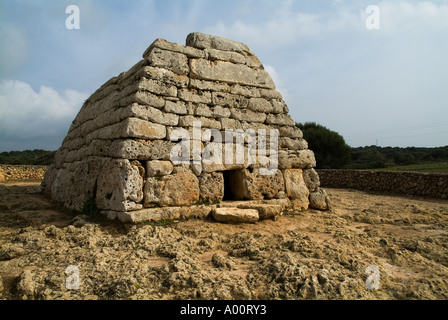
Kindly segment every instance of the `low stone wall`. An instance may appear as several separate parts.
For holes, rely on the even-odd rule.
[[[448,175],[423,173],[407,172],[376,171],[364,170],[344,170],[320,169],[317,170],[322,187],[349,188],[360,190],[385,192],[395,194],[402,194],[420,196],[425,196],[444,199],[448,198]]]
[[[6,181],[27,180],[39,180],[43,179],[44,174],[48,167],[49,166],[33,165],[0,165],[0,182]]]

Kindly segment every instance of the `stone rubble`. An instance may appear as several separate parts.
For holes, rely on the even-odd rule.
[[[256,200],[285,199],[289,209],[306,209],[310,206],[325,210],[328,197],[319,191],[319,179],[313,168],[316,164],[313,153],[289,114],[288,108],[262,64],[246,44],[201,33],[190,33],[185,46],[158,38],[144,53],[143,59],[127,71],[109,80],[87,99],[73,122],[42,183],[44,193],[69,208],[81,211],[89,201],[93,201],[99,210],[111,218],[134,222],[143,220],[202,217],[216,211],[211,207],[226,200]],[[258,143],[265,142],[266,154],[248,154],[251,135],[245,135],[243,148],[238,150],[238,142],[220,145],[215,139],[235,139],[225,133],[228,129],[252,131],[259,135],[265,129],[266,139],[259,138]],[[257,212],[262,219],[276,217],[280,213],[258,208]],[[273,132],[278,132],[278,151],[269,147]],[[183,155],[188,154],[187,163],[173,161],[173,155]],[[242,162],[226,162],[229,156],[234,161],[243,151],[245,156]],[[192,139],[193,143],[183,141],[180,129]],[[279,167],[272,175],[265,175],[266,169]],[[209,152],[212,160],[197,156]],[[198,131],[195,125],[199,122],[201,126]]]

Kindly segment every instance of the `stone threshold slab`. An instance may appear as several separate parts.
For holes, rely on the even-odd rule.
[[[125,223],[136,223],[146,221],[159,221],[165,219],[179,220],[194,219],[205,219],[211,215],[218,208],[229,208],[254,209],[258,211],[261,220],[271,218],[275,220],[282,215],[283,211],[290,206],[290,199],[274,199],[270,200],[231,201],[224,201],[217,205],[202,205],[178,207],[167,207],[147,208],[139,210],[126,212],[108,211],[102,211],[106,214],[108,219],[112,220],[117,219]]]

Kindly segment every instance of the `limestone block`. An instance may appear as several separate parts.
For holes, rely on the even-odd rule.
[[[187,114],[187,108],[185,102],[179,101],[166,101],[164,108],[165,113],[166,112],[178,114],[183,115]]]
[[[303,177],[307,187],[311,192],[315,191],[320,185],[320,180],[318,175],[314,168],[310,168],[312,169],[304,169],[303,172]]]
[[[206,81],[197,79],[190,79],[190,82],[189,87],[195,89],[207,91],[229,92],[230,92],[230,87],[228,84],[219,82]]]
[[[117,124],[112,125],[98,130],[98,135],[94,138],[103,139],[115,139],[132,137],[152,140],[155,139],[164,139],[166,136],[166,129],[164,125],[153,123],[143,120],[136,118],[127,118],[127,119]],[[90,139],[93,140],[94,136]]]
[[[266,113],[271,113],[273,109],[273,105],[268,101],[262,98],[251,98],[249,101],[248,105],[248,109],[253,110],[251,111]]]
[[[124,212],[108,211],[107,214],[108,219],[117,219],[125,223],[136,223],[142,221],[159,221],[163,219],[179,220],[180,219],[204,219],[212,213],[210,212],[216,208],[212,205],[208,206],[199,205],[199,206],[194,205],[187,207],[166,207],[146,208],[139,210],[128,212]]]
[[[282,206],[280,205],[264,203],[253,203],[250,201],[243,201],[236,207],[244,209],[254,209],[258,211],[260,220],[269,219],[277,220],[278,218],[282,213]]]
[[[205,54],[203,50],[199,50],[195,48],[181,45],[181,44],[169,42],[169,41],[162,39],[159,38],[154,41],[151,45],[143,54],[143,58],[145,58],[150,54],[154,47],[162,49],[176,52],[181,53],[187,56],[187,57],[198,58],[204,58]]]
[[[220,119],[221,125],[222,130],[233,129],[242,129],[241,122],[235,119],[232,119],[224,117]]]
[[[136,161],[132,163],[128,160],[124,159],[110,159],[104,165],[98,177],[97,183],[96,200],[97,207],[103,210],[124,211],[140,209],[143,207],[137,203],[143,201],[143,182],[144,176],[141,174],[145,171],[138,167],[142,166]]]
[[[230,62],[222,61],[212,61],[201,59],[190,59],[190,77],[203,80],[220,81],[232,84],[236,84],[252,86],[270,89],[275,89],[274,83],[268,73],[264,70],[253,69],[245,65],[239,64],[234,64]]]
[[[252,68],[259,69],[264,69],[263,65],[257,57],[253,55],[246,55],[245,64],[250,67]]]
[[[237,170],[229,172],[229,181],[234,199],[243,199],[252,200],[271,199],[276,197],[279,192],[285,190],[285,187],[283,175],[280,170],[277,170],[276,174],[268,176],[259,175],[259,169],[254,168],[252,172],[248,169]]]
[[[165,50],[158,48],[154,47],[147,53],[146,58],[152,67],[160,67],[165,68],[174,72],[181,75],[187,75],[189,72],[188,59],[186,55],[181,53]]]
[[[317,188],[316,190],[310,193],[309,197],[310,205],[308,205],[312,208],[320,210],[326,210],[330,208],[329,198],[325,190],[320,188]]]
[[[230,108],[231,113],[231,117],[237,120],[242,121],[252,122],[259,123],[264,123],[266,119],[267,115],[264,113],[255,112],[251,110],[246,109],[242,109]]]
[[[172,174],[160,177],[148,177],[144,189],[144,207],[150,207],[155,205],[164,206],[187,206],[198,202],[200,193],[199,188],[199,182],[197,177],[191,170],[184,167],[175,167]]]
[[[217,172],[207,173],[203,172],[199,177],[200,198],[206,202],[211,203],[217,202],[222,200],[224,195],[224,180],[222,172]]]
[[[287,169],[283,172],[284,174],[284,178],[287,196],[291,199],[295,209],[307,209],[309,205],[309,191],[307,187],[303,178],[303,173],[301,169]]]
[[[219,222],[234,223],[254,223],[259,221],[259,214],[257,210],[253,209],[228,208],[217,208],[211,212],[215,220]]]
[[[266,123],[268,124],[281,125],[288,125],[292,126],[296,124],[295,123],[293,119],[291,118],[289,114],[268,114],[266,119]]]
[[[156,95],[146,91],[137,91],[137,92],[133,94],[129,97],[130,99],[129,103],[135,102],[141,104],[150,106],[156,108],[162,109],[165,104],[165,100],[161,97],[157,96]]]
[[[201,103],[210,104],[211,102],[211,93],[207,91],[199,91],[192,89],[180,89],[178,93],[178,98],[185,101],[190,102]]]
[[[279,152],[279,168],[282,169],[298,168],[301,169],[307,168],[311,168],[316,166],[316,162],[313,151],[306,149],[308,150],[303,150],[295,151],[295,153],[291,154]]]
[[[254,55],[249,47],[243,43],[232,40],[227,39],[220,37],[209,35],[197,32],[188,34],[186,41],[186,45],[192,47],[200,49],[204,49],[211,48],[226,51],[231,51],[250,54]]]
[[[243,96],[232,94],[220,92],[213,92],[212,95],[212,103],[213,105],[217,105],[225,107],[230,107],[243,109],[247,107],[249,103],[249,100]]]
[[[211,108],[210,109],[214,118],[219,118],[223,117],[226,118],[230,117],[231,113],[229,108],[227,108],[220,106],[215,106]]]
[[[94,196],[96,183],[104,162],[103,158],[94,157],[66,165],[65,169],[57,170],[54,174],[50,188],[51,197],[57,201],[62,203],[68,208],[80,211],[83,209],[85,202]]]
[[[169,161],[151,160],[153,161],[147,161],[146,163],[146,167],[147,177],[156,177],[168,175],[172,173],[173,169],[173,164]]]
[[[149,106],[140,105],[136,103],[122,109],[121,116],[123,118],[137,118],[159,124],[164,125],[176,126],[179,120],[179,116],[175,114],[165,112],[153,107]]]
[[[106,151],[108,156],[110,157],[127,159],[150,160],[170,160],[170,153],[171,149],[175,146],[175,143],[169,141],[163,140],[157,140],[151,141],[145,140],[119,139],[111,142],[110,147]]]
[[[298,138],[303,138],[303,134],[301,130],[297,127],[294,125],[292,126],[277,126],[279,133],[281,137]]]
[[[212,117],[213,115],[213,114],[209,107],[205,104],[197,104],[195,110],[194,114],[197,116],[208,117]]]
[[[160,95],[172,97],[177,97],[177,87],[173,85],[169,85],[162,82],[156,80],[148,79],[143,78],[138,84],[138,89],[141,90],[146,90],[152,93],[154,93]]]
[[[271,99],[272,109],[271,113],[288,113],[289,111],[286,104],[283,100],[279,99],[273,99],[272,101]]]
[[[294,139],[287,137],[282,137],[280,138],[279,139],[279,147],[282,148],[286,148],[292,150],[300,150],[307,149],[308,147],[308,143],[303,139],[302,138],[298,139]]]
[[[193,127],[194,122],[198,121],[201,123],[201,127],[204,128],[208,128],[220,130],[221,128],[221,124],[219,121],[212,119],[204,117],[196,117],[188,115],[184,116],[180,116],[179,121],[179,126],[186,127]]]
[[[282,95],[277,91],[273,89],[267,89],[261,88],[259,89],[260,95],[261,97],[269,100],[272,99],[281,99],[282,97]]]
[[[257,87],[242,86],[238,84],[236,84],[231,86],[230,93],[247,97],[251,97],[258,98],[261,96],[260,93],[260,89],[256,88]]]
[[[184,88],[188,86],[189,80],[188,76],[183,75],[179,75],[171,71],[164,68],[155,67],[149,66],[145,66],[142,71],[142,75],[147,78],[159,81],[166,84],[173,85],[179,88]]]
[[[212,61],[216,60],[229,61],[233,63],[242,64],[246,63],[246,57],[240,53],[228,51],[224,51],[215,49],[208,48],[204,50],[206,55],[205,59],[212,60]]]

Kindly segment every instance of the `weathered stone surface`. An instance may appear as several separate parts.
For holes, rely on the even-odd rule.
[[[163,68],[148,66],[144,66],[142,73],[146,78],[156,80],[161,82],[167,85],[173,85],[179,88],[183,88],[189,86],[189,80],[188,76],[183,75],[179,75],[169,70]]]
[[[253,55],[253,53],[248,46],[240,42],[219,37],[205,34],[197,32],[193,32],[188,35],[186,41],[186,45],[192,47],[202,49],[206,49],[210,48],[215,49],[226,51],[232,51],[236,52],[247,53]]]
[[[198,202],[200,193],[199,188],[199,183],[198,178],[194,175],[192,171],[184,167],[175,167],[172,174],[160,177],[148,177],[144,189],[144,206],[148,207],[156,205],[163,206],[186,206],[194,204]]]
[[[251,98],[249,101],[247,108],[253,111],[258,112],[271,113],[273,110],[273,105],[268,101],[262,98]]]
[[[221,128],[221,124],[219,121],[205,117],[196,117],[188,115],[186,116],[181,116],[179,120],[179,125],[183,127],[193,127],[195,121],[196,122],[197,121],[201,123],[201,127],[206,128],[208,128],[220,130]]]
[[[282,173],[279,169],[274,175],[259,175],[259,169],[256,168],[251,170],[247,169],[235,170],[229,172],[229,182],[233,199],[241,199],[253,200],[270,199],[275,198],[279,192],[285,190],[284,178]]]
[[[230,93],[244,96],[249,97],[259,98],[260,96],[260,89],[253,87],[246,86],[242,86],[238,84],[236,84],[231,86]]]
[[[103,210],[126,211],[141,209],[142,205],[140,203],[143,199],[143,179],[142,170],[138,168],[140,165],[137,161],[132,163],[128,160],[124,159],[108,160],[103,167],[98,177],[96,195],[96,203],[98,207]]]
[[[320,210],[326,210],[330,208],[329,198],[325,190],[321,189],[322,188],[317,188],[316,190],[310,193],[309,198],[310,204],[308,205],[312,208]]]
[[[131,98],[131,99],[130,103],[135,102],[141,104],[148,105],[156,108],[160,108],[164,107],[165,103],[165,100],[161,97],[155,95],[145,91],[137,91]]]
[[[164,108],[165,113],[166,112],[173,113],[181,115],[183,115],[187,114],[187,108],[185,102],[179,101],[173,102],[175,101],[166,101]]]
[[[164,139],[166,136],[166,130],[165,126],[136,118],[129,118],[119,123],[109,126],[99,130],[96,133],[89,137],[89,142],[95,139],[111,139],[130,138],[128,137],[147,139],[151,140],[156,139]]]
[[[266,119],[266,114],[264,113],[256,112],[246,109],[240,109],[232,108],[230,109],[231,115],[231,117],[237,120],[242,121],[252,122],[259,123],[263,123]]]
[[[316,162],[313,151],[306,149],[308,150],[299,150],[292,154],[286,153],[279,150],[279,168],[282,169],[301,168],[299,169],[311,168],[316,166]]]
[[[179,99],[189,102],[202,103],[208,104],[211,103],[211,93],[207,91],[199,91],[192,89],[183,89],[179,90],[178,95]]]
[[[282,148],[286,148],[292,150],[300,150],[307,149],[308,147],[308,143],[303,139],[294,139],[286,137],[281,137],[279,140],[279,147]]]
[[[198,58],[202,58],[206,57],[204,51],[191,47],[181,45],[181,44],[169,42],[169,41],[162,39],[159,38],[154,41],[151,45],[143,54],[143,58],[145,58],[150,54],[154,47],[166,50],[177,52],[186,55],[187,57]]]
[[[160,67],[165,68],[174,72],[181,75],[187,75],[189,72],[188,59],[186,55],[181,53],[165,50],[158,48],[152,48],[146,57],[152,67]]]
[[[151,160],[153,161],[147,161],[146,163],[146,167],[147,177],[156,177],[163,176],[171,174],[174,168],[172,163],[169,161]]]
[[[228,84],[219,82],[215,82],[207,81],[196,79],[190,79],[190,88],[201,90],[212,91],[226,92],[230,92],[230,87]]]
[[[158,140],[150,141],[142,140],[120,139],[118,140],[111,141],[110,147],[107,149],[105,154],[109,157],[116,158],[130,159],[147,160],[170,160],[170,152],[175,144],[171,142],[163,140]]]
[[[235,64],[225,61],[210,61],[203,59],[190,59],[190,73],[191,77],[203,80],[220,81],[235,84],[245,85],[271,89],[275,89],[275,85],[269,75],[265,70],[253,69],[245,65]]]
[[[228,208],[217,208],[211,212],[215,220],[219,222],[234,223],[256,223],[259,219],[259,214],[257,210],[253,209]]]
[[[186,219],[206,219],[216,207],[213,205],[192,205],[194,206],[182,207],[168,207],[146,208],[139,210],[127,212],[123,212],[109,211],[105,212],[108,218],[112,220],[117,219],[124,223],[137,223],[143,221],[157,221],[169,219],[173,220]]]
[[[214,60],[218,60],[229,61],[233,63],[242,64],[246,63],[246,59],[244,55],[234,52],[224,51],[210,48],[203,51],[206,53],[206,59],[214,61]]]
[[[134,117],[135,118],[139,118],[143,120],[151,121],[151,122],[164,125],[175,126],[177,125],[179,120],[179,116],[175,114],[164,112],[156,108],[149,106],[143,106],[135,103],[123,109],[122,114],[123,117],[128,118]],[[171,103],[168,100],[167,103]]]
[[[206,173],[204,172],[198,177],[199,181],[200,195],[200,199],[209,204],[212,203],[218,202],[222,200],[224,195],[224,180],[222,172],[218,172]]]
[[[232,94],[220,92],[213,92],[212,95],[212,104],[214,105],[218,105],[224,107],[236,108],[243,109],[247,107],[249,102],[249,100],[243,96]]]
[[[280,214],[277,207],[265,206],[265,201],[283,201],[280,207],[291,206],[300,209],[307,208],[311,200],[314,207],[323,207],[323,193],[319,188],[319,179],[313,168],[316,164],[313,152],[309,150],[302,133],[288,113],[288,108],[262,64],[246,45],[235,41],[194,32],[188,36],[187,47],[158,38],[143,54],[144,58],[127,71],[109,80],[84,103],[55,157],[53,165],[49,168],[42,184],[43,191],[69,208],[81,210],[85,204],[92,205],[92,201],[111,217],[132,222],[148,219],[191,217],[204,217],[210,213],[210,206],[204,209],[199,205],[197,214],[187,207],[200,203],[214,203],[226,199],[241,199],[258,202],[256,207],[243,207],[257,210],[261,218],[277,218]],[[278,136],[278,147],[270,148],[269,142]],[[194,128],[195,122],[201,123],[201,130]],[[271,175],[263,175],[269,167]],[[266,150],[256,150],[264,145]]]
[[[315,169],[311,168],[312,169],[304,169],[303,172],[303,177],[306,185],[308,189],[312,192],[316,190],[320,185],[320,182],[319,177]]]
[[[284,171],[284,178],[287,196],[292,200],[293,204],[296,209],[307,209],[309,205],[309,191],[307,187],[303,178],[303,174],[301,169],[288,169]]]
[[[157,80],[147,79],[143,79],[139,82],[138,86],[138,90],[146,90],[152,93],[154,93],[160,95],[172,97],[176,97],[178,92],[177,88],[173,85],[167,85]]]
[[[254,209],[258,211],[260,220],[269,219],[277,220],[280,217],[282,213],[282,206],[280,205],[275,204],[259,203],[252,203],[249,201],[245,201],[243,202],[237,206],[238,208],[249,209]]]
[[[268,114],[266,119],[266,123],[268,124],[281,125],[288,125],[292,126],[296,124],[295,123],[293,119],[287,114]]]

